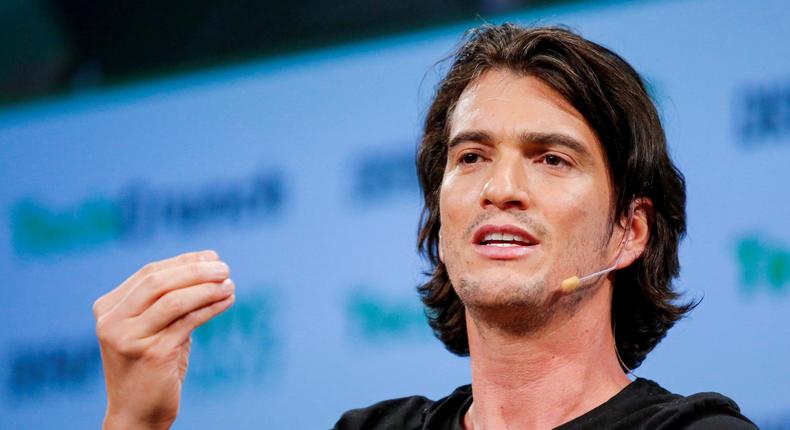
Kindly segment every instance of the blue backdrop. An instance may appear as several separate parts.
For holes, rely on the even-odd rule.
[[[104,388],[90,305],[145,263],[190,250],[213,248],[232,266],[238,300],[229,312],[197,331],[181,411],[174,428],[328,428],[347,409],[398,396],[421,394],[436,398],[469,381],[468,361],[448,354],[429,332],[415,289],[425,267],[416,254],[415,241],[420,204],[413,158],[422,118],[443,68],[435,63],[453,51],[464,29],[480,21],[311,53],[26,105],[0,112],[0,271],[3,281],[0,294],[0,420],[5,428],[98,428],[105,408]],[[649,81],[666,125],[671,151],[688,184],[689,233],[681,248],[682,274],[677,284],[690,297],[705,297],[701,305],[671,332],[635,374],[655,379],[675,392],[720,391],[737,399],[745,413],[766,428],[779,428],[790,422],[790,315],[790,200],[786,186],[790,177],[790,5],[783,1],[678,1],[608,2],[581,9],[571,7],[496,19],[538,24],[564,23],[625,56]]]

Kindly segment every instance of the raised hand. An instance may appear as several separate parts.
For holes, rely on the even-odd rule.
[[[117,287],[97,300],[93,307],[104,369],[108,400],[104,424],[104,429],[154,429],[169,428],[177,416],[182,385],[187,370],[191,335],[193,330],[230,307],[235,299],[233,282],[229,278],[229,268],[213,250],[183,254],[169,259],[148,264]]]

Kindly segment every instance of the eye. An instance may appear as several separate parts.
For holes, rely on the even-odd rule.
[[[459,163],[464,164],[473,164],[479,161],[481,157],[480,156],[480,155],[476,153],[469,152],[464,154],[460,157]]]
[[[557,155],[553,154],[546,154],[541,160],[544,164],[555,167],[561,167],[569,165],[568,161]]]

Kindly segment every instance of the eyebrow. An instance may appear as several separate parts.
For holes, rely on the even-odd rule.
[[[584,158],[591,159],[592,155],[588,149],[584,145],[574,138],[566,134],[551,132],[525,132],[519,135],[519,139],[522,145],[558,146],[567,148],[575,152]],[[448,143],[448,150],[464,142],[474,142],[489,146],[492,146],[495,139],[491,134],[483,130],[468,130],[460,133],[450,139]]]
[[[482,130],[471,130],[467,131],[464,131],[451,138],[448,143],[448,150],[452,149],[456,146],[464,142],[475,142],[489,146],[493,144],[494,139],[490,134]]]
[[[592,158],[592,155],[585,145],[569,135],[558,133],[527,132],[521,134],[520,137],[522,144],[537,144],[543,146],[558,146],[567,148],[575,152],[580,156],[588,160]]]

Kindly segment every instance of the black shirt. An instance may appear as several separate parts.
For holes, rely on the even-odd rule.
[[[654,382],[643,378],[638,378],[612,398],[590,411],[556,428],[560,430],[593,429],[687,429],[694,430],[717,429],[757,429],[755,425],[741,414],[739,408],[733,400],[716,393],[700,393],[686,397],[670,393]],[[456,389],[453,393],[442,399],[435,401],[419,396],[383,401],[366,408],[352,410],[345,413],[335,425],[334,430],[396,430],[461,430],[462,418],[472,401],[472,392],[470,384]]]

